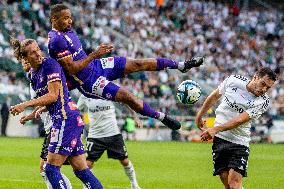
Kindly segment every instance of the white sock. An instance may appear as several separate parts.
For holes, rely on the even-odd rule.
[[[45,173],[46,172],[41,172],[43,173],[40,173],[48,189],[53,189],[51,184],[48,179]],[[67,187],[67,189],[72,189],[72,186],[70,181],[62,172],[61,174],[65,183]]]
[[[158,120],[162,121],[165,117],[165,113],[161,112],[157,112],[159,113],[159,117]]]
[[[40,174],[42,177],[48,189],[52,189],[52,187],[45,173],[46,172],[41,172]]]
[[[178,62],[178,68],[179,70],[183,70],[185,65],[184,66],[184,62]]]
[[[65,183],[67,187],[67,189],[72,189],[72,186],[70,181],[62,172],[61,174]]]
[[[136,177],[136,175],[133,164],[131,162],[130,160],[128,166],[123,166],[124,168],[125,173],[128,177],[132,185],[132,186],[137,187],[138,187],[138,183]]]

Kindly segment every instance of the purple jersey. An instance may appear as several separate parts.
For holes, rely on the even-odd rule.
[[[73,60],[75,61],[85,59],[87,56],[85,52],[82,47],[82,45],[75,31],[71,30],[70,30],[66,32],[60,32],[55,30],[51,30],[48,34],[48,48],[50,57],[51,57],[57,60],[64,59],[64,58],[72,56]],[[68,80],[73,87],[76,87],[81,84],[90,77],[92,71],[93,65],[93,61],[74,76],[69,77],[67,73],[66,75]]]
[[[60,93],[56,102],[46,106],[52,118],[54,124],[70,117],[79,116],[80,112],[79,111],[69,97],[69,92],[66,84],[66,80],[61,66],[54,59],[50,58],[44,58],[44,59],[40,67],[36,70],[31,70],[29,74],[33,90],[36,92],[36,96],[39,97],[44,95],[48,93],[48,82],[59,81],[61,82]]]
[[[74,76],[68,77],[68,74],[66,74],[68,80],[72,86],[77,88],[84,96],[91,98],[100,98],[112,100],[114,101],[116,94],[120,87],[110,81],[124,76],[124,72],[126,63],[126,57],[107,57],[109,58],[95,59],[89,64]],[[76,33],[72,30],[65,32],[60,32],[55,30],[51,30],[48,35],[49,41],[48,45],[49,53],[51,57],[57,60],[63,59],[67,57],[72,57],[74,61],[85,59],[87,56]]]

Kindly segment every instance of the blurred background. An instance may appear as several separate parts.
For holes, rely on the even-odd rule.
[[[284,79],[283,75],[284,57],[284,18],[283,14],[284,2],[280,0],[234,0],[212,1],[202,0],[198,1],[164,0],[83,0],[79,1],[37,0],[0,0],[0,93],[1,115],[1,136],[17,136],[38,137],[44,135],[41,120],[34,120],[21,127],[18,121],[20,116],[14,117],[8,114],[11,105],[30,99],[29,84],[19,62],[14,58],[12,49],[9,45],[9,35],[21,40],[32,38],[37,40],[42,50],[47,54],[47,34],[51,27],[49,20],[50,5],[63,2],[70,7],[73,15],[73,26],[80,38],[84,48],[88,54],[101,43],[111,43],[115,44],[115,50],[107,56],[126,56],[134,58],[166,57],[178,61],[189,59],[194,56],[206,56],[206,61],[204,65],[185,74],[171,70],[167,70],[159,72],[139,72],[117,81],[119,85],[127,88],[136,95],[144,99],[154,107],[177,117],[183,124],[183,128],[179,131],[171,131],[163,126],[160,122],[148,118],[140,117],[143,122],[143,128],[124,132],[125,139],[134,140],[155,140],[200,141],[199,132],[194,123],[194,115],[208,94],[225,78],[231,74],[236,74],[251,77],[260,66],[267,66],[279,72],[279,81],[269,93],[271,100],[271,105],[268,112],[257,121],[252,124],[252,142],[284,142]],[[176,100],[176,91],[177,85],[187,79],[196,80],[202,87],[202,97],[194,106],[184,106]],[[118,105],[117,116],[122,131],[127,122],[124,122],[128,116],[124,107]],[[212,128],[214,121],[214,109],[208,111],[207,126]],[[73,91],[72,96],[76,101],[81,93],[77,91]],[[88,124],[88,119],[86,115],[84,121]]]

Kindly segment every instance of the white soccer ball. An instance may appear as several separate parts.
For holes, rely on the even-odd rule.
[[[201,89],[200,85],[196,82],[191,80],[185,80],[178,86],[177,91],[177,97],[180,102],[186,105],[191,105],[197,102],[199,99],[201,95]]]

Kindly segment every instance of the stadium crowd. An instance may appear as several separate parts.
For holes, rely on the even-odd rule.
[[[232,73],[249,76],[260,66],[268,66],[274,69],[281,70],[284,65],[284,42],[283,14],[275,9],[266,10],[255,8],[247,10],[226,4],[208,1],[166,1],[144,0],[137,1],[115,0],[106,1],[92,0],[83,0],[78,3],[77,1],[70,1],[74,18],[74,27],[82,39],[82,43],[87,52],[91,52],[99,43],[114,43],[116,48],[112,55],[136,57],[165,57],[180,61],[198,55],[203,55],[207,58],[205,65],[186,74],[177,74],[166,70],[157,75],[149,72],[133,74],[117,82],[128,88],[138,96],[146,98],[151,104],[177,115],[194,115],[195,108],[189,110],[175,101],[175,88],[182,80],[192,78],[205,81],[210,86],[215,87],[222,80]],[[9,46],[8,40],[10,35],[23,40],[28,37],[35,38],[39,43],[42,49],[47,53],[47,32],[50,28],[49,15],[49,4],[59,2],[47,0],[22,0],[20,3],[16,1],[8,1],[8,4],[0,4],[0,57],[11,57],[12,50]],[[284,115],[284,89],[283,72],[281,72],[279,84],[272,91],[272,101],[274,105],[271,109],[272,116]],[[13,80],[13,74],[1,71],[0,86],[9,83],[22,91],[27,91],[20,79]],[[125,36],[131,40],[123,41],[119,35]],[[18,94],[18,90],[12,89],[11,93]],[[120,34],[117,36],[109,29]],[[194,106],[199,108],[199,103]],[[17,64],[16,60],[12,60]]]

